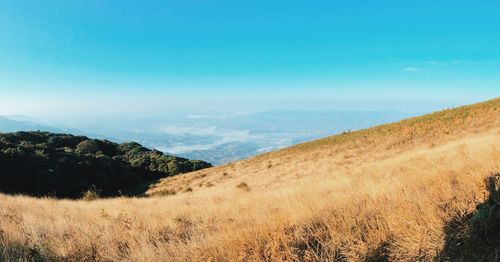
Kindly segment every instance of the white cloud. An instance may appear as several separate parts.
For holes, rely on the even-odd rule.
[[[409,72],[421,72],[422,70],[422,69],[415,67],[407,67],[402,69],[404,70],[402,71]]]
[[[187,115],[186,118],[191,119],[220,119],[227,118],[227,116],[225,115]]]
[[[155,147],[161,150],[170,153],[177,154],[189,152],[196,150],[209,150],[221,145],[228,143],[237,142],[258,141],[262,139],[262,136],[253,134],[246,130],[231,130],[221,129],[214,126],[202,127],[173,126],[172,126],[166,126],[158,128],[164,133],[170,135],[188,135],[212,137],[214,140],[212,142],[201,144],[192,144],[190,145],[182,144],[160,147]]]
[[[425,61],[426,64],[433,65],[440,65],[444,66],[448,65],[457,64],[463,63],[463,61],[459,60],[452,60],[444,61],[432,60],[428,60],[430,61]]]
[[[445,62],[433,60],[428,61],[424,62],[427,64],[436,65],[440,65],[445,64]]]
[[[157,130],[169,135],[190,135],[199,136],[212,138],[206,141],[208,142],[197,142],[189,143],[189,138],[181,143],[176,143],[168,145],[157,145],[153,147],[156,149],[173,154],[178,154],[187,153],[198,150],[212,150],[219,146],[230,143],[253,143],[262,148],[258,152],[266,152],[292,144],[293,138],[284,136],[282,133],[266,134],[256,134],[246,130],[225,129],[214,126],[200,126],[196,127],[184,126],[159,126]]]

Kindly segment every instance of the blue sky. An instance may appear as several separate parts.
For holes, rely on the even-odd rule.
[[[394,109],[403,111],[428,110],[492,98],[500,94],[500,2],[496,1],[272,1],[189,1],[26,1],[0,1],[0,114],[54,115],[62,113],[91,115],[104,112],[136,112],[189,110],[193,111],[299,109]]]

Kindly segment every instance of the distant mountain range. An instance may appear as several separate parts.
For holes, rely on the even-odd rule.
[[[24,131],[39,131],[55,133],[64,134],[82,135],[87,136],[98,139],[108,139],[114,141],[119,141],[111,137],[91,132],[85,132],[76,128],[68,127],[61,125],[57,125],[45,124],[39,123],[37,119],[28,116],[20,115],[10,115],[8,116],[0,116],[0,133],[6,133]],[[121,141],[119,142],[125,142],[125,140]]]
[[[12,119],[15,117],[9,117],[9,118],[2,116],[0,116],[0,132],[5,132],[28,131],[36,131],[59,132],[63,132],[60,129],[47,126],[26,120],[16,120]]]

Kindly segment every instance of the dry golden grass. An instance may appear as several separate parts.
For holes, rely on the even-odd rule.
[[[246,182],[254,189],[263,189],[280,188],[295,183],[300,183],[301,178],[307,177],[328,176],[341,170],[346,171],[362,163],[376,161],[392,157],[410,150],[421,148],[429,148],[472,135],[500,127],[500,97],[481,103],[439,112],[367,129],[329,137],[287,148],[223,166],[207,169],[166,179],[149,190],[149,194],[166,190],[181,191],[186,187],[206,192],[208,187],[233,187],[242,181]]]
[[[378,260],[403,261],[447,259],[446,246],[450,237],[450,229],[467,225],[466,219],[487,196],[484,179],[500,171],[500,98],[485,103],[383,126],[324,139],[228,165],[166,179],[150,190],[151,198],[133,198],[99,199],[92,201],[73,201],[0,195],[0,259],[17,260],[157,261],[265,261]]]

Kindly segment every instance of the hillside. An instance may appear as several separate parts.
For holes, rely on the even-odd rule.
[[[407,151],[422,148],[431,148],[460,138],[487,131],[500,126],[500,97],[492,100],[476,104],[438,112],[353,132],[348,132],[283,149],[245,160],[218,167],[164,180],[149,190],[149,194],[161,193],[162,190],[171,191],[180,191],[189,187],[195,190],[204,186],[231,186],[242,181],[252,180],[252,188],[268,188],[279,187],[283,184],[289,185],[294,181],[306,177],[314,177],[336,173],[340,170],[347,170],[360,163],[381,160],[399,155]]]
[[[128,143],[118,144],[105,140],[96,140],[81,136],[40,132],[19,132],[15,133],[0,133],[0,192],[38,196],[47,196],[77,198],[82,196],[82,193],[91,189],[105,196],[116,196],[122,194],[130,194],[157,179],[203,168],[210,167],[210,164],[200,161],[190,161],[186,159],[165,155],[161,152],[147,149],[136,143]]]
[[[321,139],[226,165],[162,179],[148,190],[149,198],[120,198],[91,201],[72,201],[47,198],[39,199],[23,196],[0,196],[0,258],[16,260],[123,261],[431,261],[493,261],[500,248],[498,218],[500,159],[500,98],[485,102],[438,112],[389,124]]]

